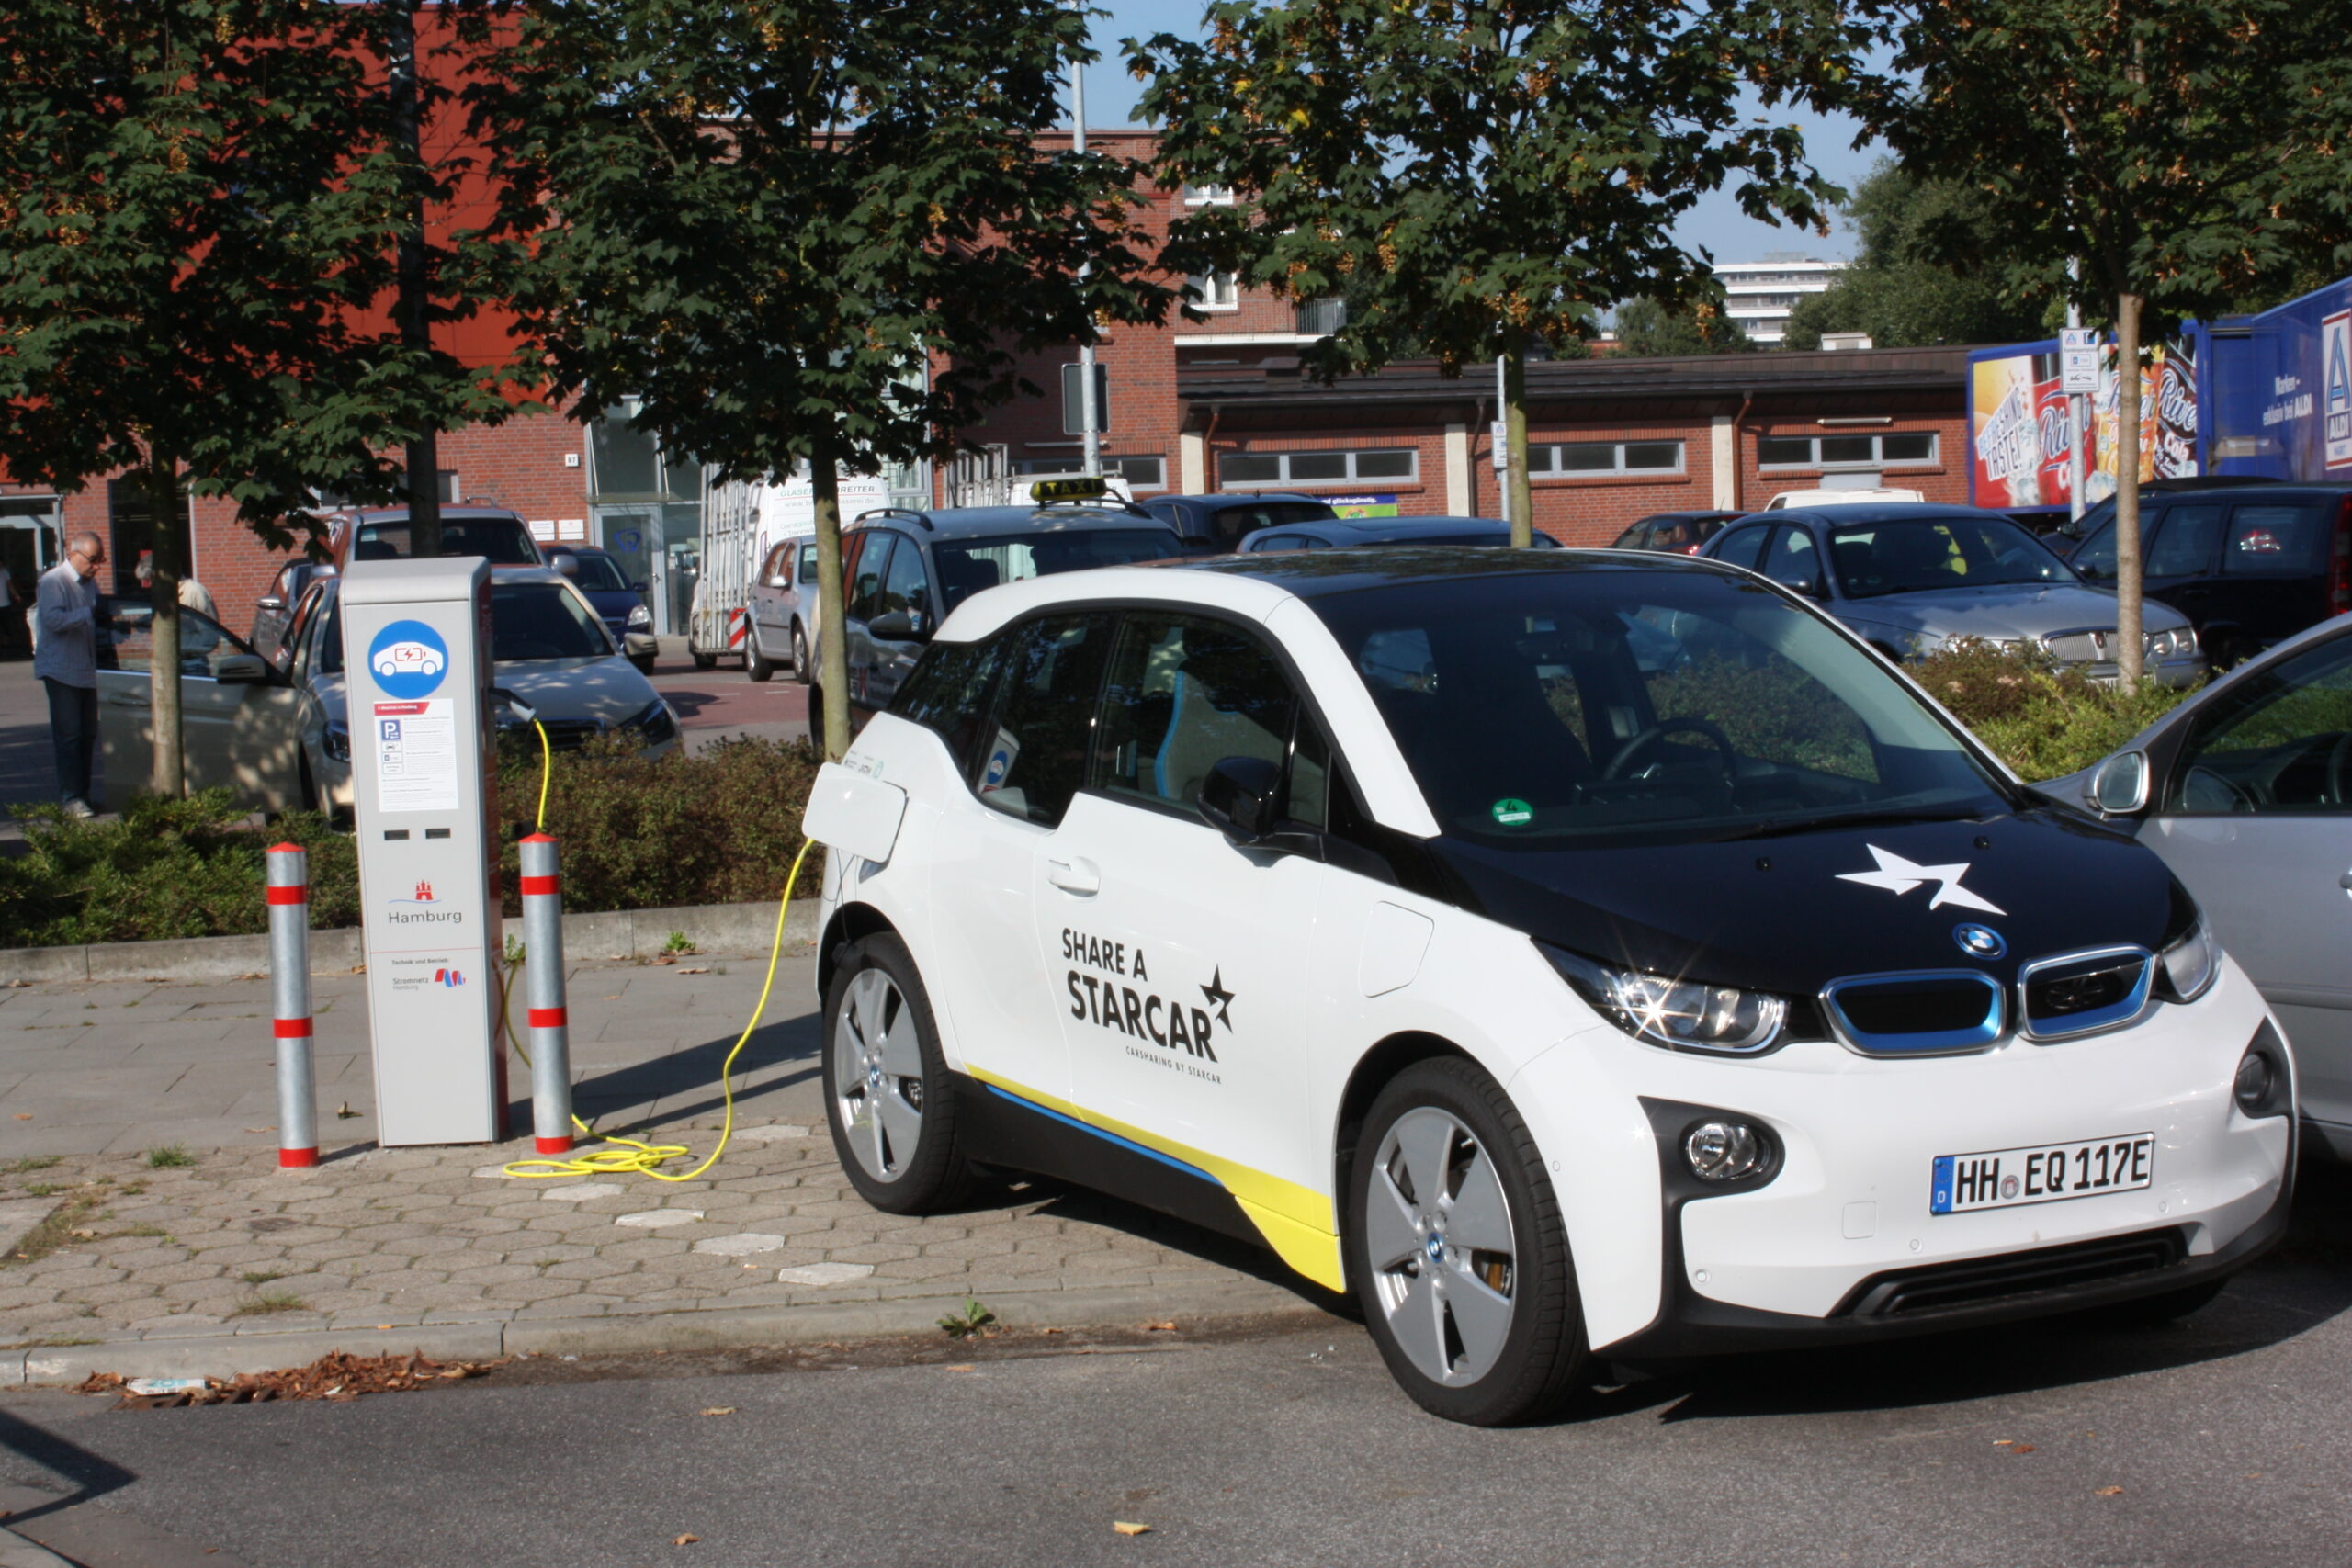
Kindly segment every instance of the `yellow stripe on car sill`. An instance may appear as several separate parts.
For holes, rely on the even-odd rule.
[[[978,1068],[967,1067],[967,1074],[979,1082],[1057,1114],[1198,1168],[1223,1186],[1275,1253],[1291,1268],[1317,1283],[1338,1292],[1345,1290],[1338,1238],[1331,1229],[1332,1201],[1323,1193],[1149,1133]]]

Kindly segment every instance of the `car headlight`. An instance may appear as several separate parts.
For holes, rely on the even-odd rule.
[[[2209,989],[2217,976],[2222,953],[2201,914],[2186,933],[2163,950],[2159,956],[2163,976],[2162,995],[2171,1001],[2191,1002]]]
[[[626,720],[618,727],[623,732],[632,734],[647,745],[656,745],[675,738],[679,732],[679,725],[674,715],[663,700],[658,698],[644,709]]]
[[[627,616],[626,625],[628,628],[650,627],[651,619],[649,608],[641,603],[633,606]]]
[[[1603,964],[1539,942],[1538,949],[1576,990],[1621,1030],[1644,1042],[1672,1050],[1726,1055],[1756,1055],[1771,1049],[1782,1041],[1790,1007],[1783,997],[1730,987],[1632,971]]]
[[[2147,658],[2160,660],[2186,657],[2195,653],[2198,646],[2195,631],[2188,626],[2165,631],[2147,633],[2143,640]]]
[[[351,742],[347,728],[331,725],[325,728],[322,737],[322,750],[327,757],[337,761],[348,762],[351,756]]]

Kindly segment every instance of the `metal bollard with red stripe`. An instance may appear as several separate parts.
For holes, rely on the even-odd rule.
[[[562,1154],[572,1148],[567,1008],[557,840],[546,834],[534,834],[520,840],[520,883],[527,976],[527,1021],[531,1041],[535,1144],[539,1154]]]
[[[312,1018],[309,980],[307,852],[299,845],[282,842],[266,851],[266,896],[268,907],[281,1168],[309,1168],[318,1162],[312,1044]]]

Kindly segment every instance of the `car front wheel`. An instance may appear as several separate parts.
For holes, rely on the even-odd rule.
[[[808,641],[804,628],[796,621],[791,631],[791,657],[793,680],[805,686],[810,683],[811,674]]]
[[[758,632],[754,625],[746,634],[745,669],[749,679],[755,682],[767,682],[775,673],[775,666],[765,656],[761,648]]]
[[[1351,1181],[1347,1243],[1350,1277],[1376,1345],[1399,1385],[1431,1414],[1474,1425],[1496,1426],[1538,1418],[1556,1409],[1581,1384],[1588,1359],[1565,1225],[1532,1136],[1500,1087],[1474,1063],[1445,1056],[1415,1064],[1384,1089],[1366,1121]]]
[[[838,1158],[865,1201],[888,1213],[915,1215],[956,1202],[970,1186],[970,1169],[957,1150],[956,1094],[940,1050],[927,993],[910,956],[896,936],[877,933],[850,946],[827,989],[822,1070],[829,1125]]]

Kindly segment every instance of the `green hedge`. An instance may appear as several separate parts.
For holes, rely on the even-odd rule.
[[[359,900],[355,840],[315,814],[293,813],[264,825],[237,810],[228,791],[216,789],[179,802],[136,797],[119,821],[77,822],[54,807],[17,807],[28,852],[0,861],[0,946],[31,946],[255,933],[266,931],[265,851],[282,840],[301,843],[310,852],[312,925],[321,929],[358,924]],[[739,739],[690,757],[680,751],[649,761],[620,743],[555,758],[548,791],[547,827],[561,842],[566,908],[610,910],[774,899],[800,842],[798,822],[818,761],[808,743]],[[540,783],[538,756],[518,751],[500,761],[501,878],[509,914],[516,913],[517,837],[530,831]]]
[[[2034,782],[2063,776],[2090,766],[2188,696],[2190,691],[2145,682],[2131,693],[2088,681],[2077,671],[2063,669],[2041,654],[2007,650],[1973,642],[1939,652],[1909,666],[1911,675],[2025,780]]]

